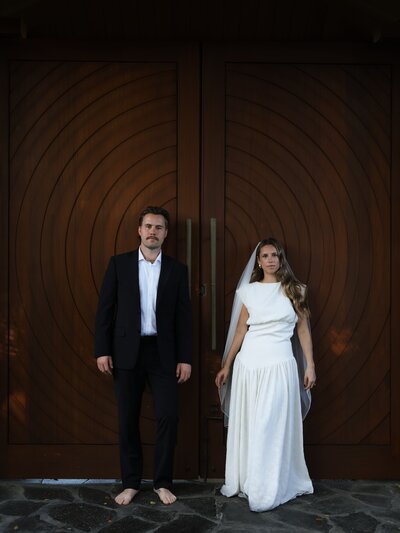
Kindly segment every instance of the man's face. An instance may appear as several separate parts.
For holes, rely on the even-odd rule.
[[[150,250],[155,250],[160,249],[167,235],[168,231],[166,228],[166,221],[162,215],[148,214],[143,217],[142,225],[138,227],[138,232],[141,239],[141,245],[145,247]]]

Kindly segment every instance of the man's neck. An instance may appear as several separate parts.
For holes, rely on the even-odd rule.
[[[143,255],[146,260],[152,263],[156,260],[161,251],[161,248],[154,249],[150,249],[142,245],[140,245],[140,249]]]

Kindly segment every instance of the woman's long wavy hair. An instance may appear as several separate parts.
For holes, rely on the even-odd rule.
[[[287,260],[284,249],[280,242],[271,237],[260,241],[257,247],[255,263],[252,274],[250,279],[250,283],[263,280],[264,274],[263,269],[259,267],[259,259],[261,248],[267,245],[271,245],[274,246],[277,252],[280,266],[275,275],[277,279],[281,283],[285,293],[290,300],[297,314],[300,315],[310,316],[310,312],[307,301],[307,293],[306,286],[299,281],[295,276]]]

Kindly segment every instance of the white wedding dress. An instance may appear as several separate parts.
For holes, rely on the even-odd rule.
[[[313,488],[305,462],[303,448],[303,435],[298,372],[292,350],[291,339],[298,318],[290,301],[283,292],[280,282],[274,283],[255,282],[244,286],[238,290],[238,295],[249,312],[248,329],[234,364],[229,414],[225,483],[221,489],[222,494],[229,497],[236,495],[248,498],[250,509],[258,512],[270,510],[300,495],[313,493]]]

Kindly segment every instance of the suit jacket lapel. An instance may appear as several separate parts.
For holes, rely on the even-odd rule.
[[[161,264],[161,268],[158,286],[157,293],[156,307],[158,308],[159,303],[163,293],[167,285],[169,277],[171,272],[172,266],[172,262],[170,258],[162,253]]]

